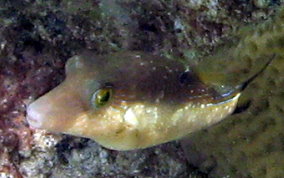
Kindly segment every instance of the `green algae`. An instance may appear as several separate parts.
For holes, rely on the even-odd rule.
[[[283,52],[284,40],[284,27],[283,29],[284,21],[284,11],[282,8],[274,17],[259,25],[249,25],[236,31],[231,34],[233,39],[225,46],[218,47],[214,55],[205,58],[200,62],[196,68],[204,79],[211,82],[216,85],[232,86],[236,86],[240,84],[255,73],[275,54],[276,58],[282,58],[284,54]]]
[[[277,55],[274,60],[264,73],[260,76],[244,91],[240,100],[240,104],[250,101],[251,103],[247,110],[229,117],[223,122],[205,131],[198,133],[191,137],[190,147],[188,143],[184,143],[184,147],[189,157],[193,154],[205,154],[215,161],[212,171],[202,163],[198,166],[214,177],[226,176],[233,177],[282,177],[284,174],[284,163],[283,159],[284,155],[284,134],[283,127],[284,122],[283,118],[284,114],[284,95],[283,91],[284,77],[284,47],[283,43],[284,35],[284,9],[282,8],[273,18],[259,25],[251,25],[245,28],[241,28],[237,33],[239,40],[235,45],[220,51],[219,55],[211,57],[211,62],[206,61],[206,64],[212,64],[214,59],[214,65],[207,70],[215,72],[225,69],[223,82],[233,84],[238,83],[255,71],[272,55]],[[229,74],[236,77],[225,77]]]

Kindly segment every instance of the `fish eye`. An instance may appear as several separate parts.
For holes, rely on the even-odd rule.
[[[111,99],[113,91],[112,92],[112,88],[103,88],[99,89],[93,94],[92,99],[92,104],[96,107],[101,107],[103,106]]]

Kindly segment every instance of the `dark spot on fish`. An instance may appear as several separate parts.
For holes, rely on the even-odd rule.
[[[179,76],[179,80],[180,84],[185,85],[191,85],[198,84],[200,83],[200,79],[190,71],[186,71],[184,72]]]

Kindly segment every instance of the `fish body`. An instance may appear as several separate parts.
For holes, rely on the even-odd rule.
[[[232,92],[228,95],[219,93],[211,87],[206,85],[198,76],[194,71],[190,71],[181,63],[170,59],[141,52],[122,52],[104,56],[97,56],[90,52],[87,52],[70,58],[66,65],[66,79],[59,86],[52,90],[29,105],[27,111],[27,120],[32,127],[44,129],[50,131],[63,133],[90,138],[96,141],[105,147],[117,150],[128,150],[144,148],[163,143],[180,138],[190,133],[210,126],[218,122],[234,111],[240,94],[239,92]]]

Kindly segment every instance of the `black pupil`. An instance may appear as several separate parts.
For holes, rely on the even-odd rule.
[[[110,92],[108,91],[100,98],[100,102],[103,103],[108,101],[110,97]]]

